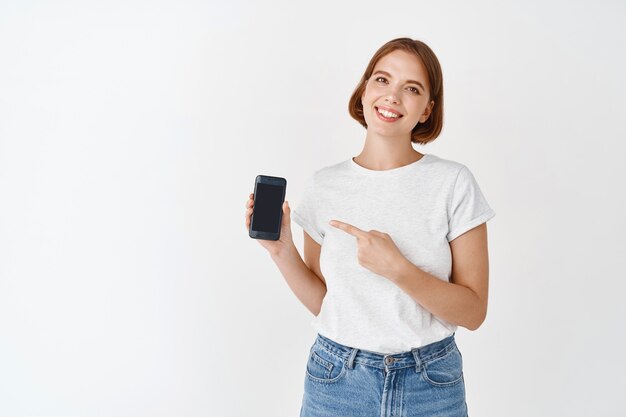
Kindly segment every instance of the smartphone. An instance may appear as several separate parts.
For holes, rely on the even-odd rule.
[[[257,175],[255,182],[253,211],[250,224],[249,235],[252,238],[268,240],[279,240],[282,218],[282,206],[285,200],[286,188],[286,178],[263,175]]]

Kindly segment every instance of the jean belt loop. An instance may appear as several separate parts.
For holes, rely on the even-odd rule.
[[[352,348],[352,351],[348,360],[348,367],[349,369],[353,369],[354,360],[358,350],[357,348]]]
[[[412,349],[412,353],[414,357],[416,364],[416,369],[415,367],[416,372],[419,372],[421,369],[422,364],[422,360],[420,359],[419,348],[414,348],[416,349]]]

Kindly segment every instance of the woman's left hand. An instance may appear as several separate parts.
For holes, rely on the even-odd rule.
[[[357,238],[358,252],[358,260],[359,264],[377,274],[387,278],[392,279],[400,268],[402,263],[406,259],[391,238],[389,234],[375,230],[365,231],[347,223],[335,220],[331,220],[329,224]]]

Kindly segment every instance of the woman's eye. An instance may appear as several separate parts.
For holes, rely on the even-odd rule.
[[[415,87],[409,87],[410,90],[419,95],[420,94],[418,89]],[[377,80],[375,81],[382,80],[386,81],[387,80],[383,77],[378,77],[374,79]]]

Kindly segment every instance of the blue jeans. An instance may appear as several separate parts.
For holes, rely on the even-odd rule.
[[[468,413],[465,398],[465,390],[461,354],[455,342],[453,334],[444,339],[410,351],[389,355],[385,355],[346,346],[318,334],[311,348],[307,363],[303,398],[300,417],[467,417]]]

